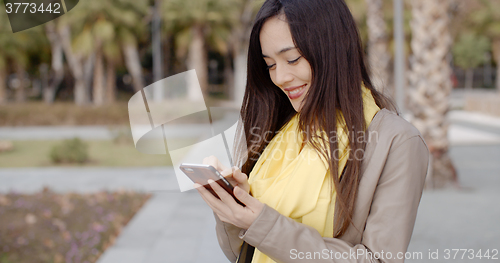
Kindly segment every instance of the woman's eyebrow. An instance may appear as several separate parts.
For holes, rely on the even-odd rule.
[[[293,49],[296,49],[296,47],[287,47],[280,50],[281,51],[276,52],[276,55],[278,55]],[[262,54],[264,58],[268,58],[270,57],[264,54]]]

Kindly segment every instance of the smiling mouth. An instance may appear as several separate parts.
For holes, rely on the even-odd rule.
[[[295,99],[301,96],[305,90],[306,84],[303,85],[296,88],[290,89],[292,90],[287,90],[287,94],[290,99]]]

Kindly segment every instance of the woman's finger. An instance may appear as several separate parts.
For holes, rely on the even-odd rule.
[[[230,168],[227,167],[220,172],[224,177],[229,176],[231,176],[233,172],[234,171]]]
[[[230,169],[230,168],[225,166],[215,157],[217,164],[218,169],[219,167],[219,171],[226,170],[226,169]]]
[[[208,181],[213,190],[215,191],[220,198],[221,201],[230,209],[234,212],[238,211],[237,210],[242,208],[242,206],[236,203],[236,200],[223,188],[216,182],[210,179]]]
[[[220,172],[222,176],[223,176],[228,180],[233,179],[233,172],[231,168],[227,168],[225,169]]]
[[[202,186],[203,189],[199,189],[203,192],[204,199],[214,212],[227,218],[232,218],[232,215],[235,208],[231,208],[231,204],[232,205],[240,206],[236,202],[232,196],[231,196],[217,183],[210,179],[209,184],[212,189],[219,197],[219,198],[216,197]]]
[[[237,167],[233,167],[233,178],[238,182],[237,185],[240,186],[241,186],[241,188],[247,192],[251,191],[250,190],[250,186],[248,182],[248,178],[246,174],[242,173],[240,169]]]
[[[203,186],[199,184],[195,184],[196,189],[200,194],[202,198],[209,206],[214,212],[218,214],[222,214],[223,211],[221,211],[220,206],[222,202],[221,200],[216,197],[211,193]]]
[[[243,173],[241,171],[238,167],[233,167],[233,176],[238,182],[243,183],[247,181],[247,176]]]
[[[229,168],[221,172],[221,173],[228,182],[233,186],[241,185],[239,181],[235,179],[233,172],[234,170],[234,166],[233,168]]]
[[[212,200],[213,195],[203,186],[199,184],[195,183],[194,186],[196,190],[197,190],[204,201],[210,206],[212,206],[213,198]]]
[[[234,190],[235,197],[241,202],[249,209],[253,212],[257,214],[259,214],[261,211],[264,205],[260,201],[253,197],[248,193],[246,191],[239,187],[235,187]]]

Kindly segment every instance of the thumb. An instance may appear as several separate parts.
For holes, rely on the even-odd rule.
[[[240,169],[236,167],[233,167],[233,177],[238,183],[242,184],[246,182],[247,182],[248,178],[247,178],[246,174],[242,173]]]
[[[231,168],[227,168],[225,169],[220,172],[222,176],[226,177],[232,174],[232,172]],[[234,175],[233,176],[234,178]]]
[[[255,212],[258,211],[261,203],[260,201],[253,197],[248,193],[241,188],[237,186],[235,186],[233,191],[236,198],[243,203],[246,207]]]

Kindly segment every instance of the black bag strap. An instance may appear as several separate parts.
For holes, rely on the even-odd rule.
[[[255,248],[247,243],[245,242],[244,241],[241,247],[240,253],[237,259],[236,263],[250,263],[252,260]]]

